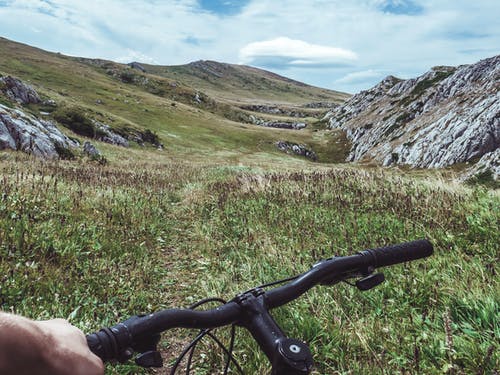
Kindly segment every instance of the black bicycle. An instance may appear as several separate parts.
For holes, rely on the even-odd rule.
[[[189,375],[195,346],[202,338],[207,336],[214,340],[224,351],[227,356],[224,373],[226,375],[232,362],[240,374],[244,373],[232,355],[236,326],[241,326],[249,331],[271,363],[273,375],[309,375],[313,366],[313,360],[308,345],[299,340],[287,337],[269,313],[271,309],[284,305],[300,296],[317,284],[331,285],[354,278],[356,288],[367,291],[385,280],[383,273],[375,273],[376,268],[397,264],[430,256],[433,252],[432,244],[427,240],[418,240],[388,247],[365,250],[355,255],[329,258],[316,264],[308,271],[302,274],[254,288],[240,294],[228,302],[218,298],[205,299],[186,309],[169,309],[146,315],[137,315],[112,327],[102,329],[98,332],[87,335],[87,341],[90,349],[104,361],[127,362],[137,353],[136,364],[146,368],[163,366],[162,358],[157,348],[161,333],[172,328],[193,328],[201,330],[194,340],[180,354],[171,370],[171,375],[175,373],[181,362],[188,354],[186,370]],[[212,332],[214,328],[231,325],[231,337],[228,349]],[[211,310],[198,311],[194,310],[203,304],[214,301],[223,304]],[[264,288],[283,283],[287,284],[266,291]]]

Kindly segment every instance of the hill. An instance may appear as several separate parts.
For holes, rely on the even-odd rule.
[[[271,312],[288,336],[310,343],[317,374],[497,374],[500,361],[498,346],[500,207],[498,192],[448,181],[448,171],[406,171],[353,164],[323,165],[301,157],[292,158],[275,147],[278,139],[286,152],[301,151],[306,141],[322,160],[344,160],[350,147],[341,141],[342,130],[321,129],[326,125],[314,117],[324,113],[326,108],[306,108],[297,102],[285,105],[266,102],[240,105],[204,92],[197,86],[112,62],[63,56],[0,39],[0,142],[36,155],[59,154],[60,159],[48,160],[9,151],[0,151],[0,309],[39,319],[63,317],[87,333],[115,324],[131,316],[174,307],[186,307],[203,298],[217,296],[229,300],[245,289],[303,272],[322,259],[426,237],[434,244],[435,253],[431,258],[383,269],[387,282],[365,293],[343,283],[315,288],[295,302]],[[236,336],[234,355],[247,374],[270,373],[269,361],[240,326]],[[211,374],[223,369],[225,354],[212,341],[199,342],[191,362],[193,373]],[[198,333],[175,330],[163,333],[159,346],[166,367]],[[108,363],[106,372],[113,375],[152,373],[129,363]],[[109,161],[78,155],[81,145],[91,140]],[[305,120],[308,126],[299,130],[270,127]],[[211,331],[228,344],[231,333]],[[63,145],[74,151],[73,157],[60,149]],[[36,136],[45,143],[32,143]]]
[[[199,89],[214,97],[237,102],[261,103],[266,102],[281,104],[305,104],[311,102],[329,102],[340,103],[347,99],[350,95],[343,93],[311,86],[264,70],[248,66],[230,64],[201,60],[184,65],[172,66],[161,66],[143,65],[147,72],[182,82]]]
[[[185,74],[174,79],[148,72],[152,67],[146,65],[146,72],[127,65],[104,60],[71,57],[45,51],[5,39],[0,39],[0,74],[14,76],[33,86],[43,99],[53,101],[57,106],[29,105],[24,109],[36,116],[63,124],[74,123],[75,117],[87,123],[97,122],[132,141],[132,147],[141,142],[135,142],[137,136],[150,131],[158,136],[157,144],[163,144],[170,154],[189,159],[204,159],[207,155],[216,160],[255,158],[260,159],[284,159],[289,158],[276,147],[277,142],[285,141],[292,145],[299,144],[315,150],[321,161],[341,161],[345,156],[345,140],[340,131],[333,136],[323,132],[313,132],[312,126],[297,132],[287,130],[272,125],[285,123],[291,129],[295,123],[314,124],[328,109],[302,107],[316,100],[340,101],[345,95],[322,89],[314,88],[259,70],[247,67],[241,69],[247,73],[238,74],[239,79],[258,82],[239,91],[246,99],[253,98],[253,103],[269,103],[269,99],[288,87],[286,97],[282,96],[279,107],[274,106],[271,113],[263,113],[253,108],[242,108],[223,96],[228,87],[237,86],[241,83],[230,74],[219,90],[209,83],[202,85],[198,78]],[[264,92],[269,94],[260,101],[256,99]],[[0,96],[5,104],[9,104],[8,98]],[[76,126],[68,126],[73,132]],[[269,87],[275,87],[271,93]]]

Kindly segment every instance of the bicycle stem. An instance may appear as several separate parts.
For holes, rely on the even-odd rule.
[[[269,313],[264,290],[256,288],[238,296],[233,300],[242,308],[242,318],[236,323],[247,329],[259,345],[261,349],[266,355],[272,365],[272,375],[305,375],[310,374],[313,364],[312,354],[306,344],[298,340],[287,337]]]

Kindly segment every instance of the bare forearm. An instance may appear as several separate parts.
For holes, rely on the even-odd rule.
[[[0,312],[0,374],[59,375],[73,374],[100,375],[104,373],[103,365],[99,358],[89,351],[83,333],[65,321],[60,319],[48,321],[34,321],[18,316]]]
[[[0,312],[0,374],[29,374],[29,370],[38,364],[42,363],[46,360],[43,354],[43,344],[46,340],[44,333],[34,322],[25,318]]]

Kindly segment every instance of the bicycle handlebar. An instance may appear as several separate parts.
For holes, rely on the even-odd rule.
[[[374,259],[373,262],[375,268],[382,267],[414,260],[430,256],[433,252],[432,244],[427,240],[418,240],[414,241],[375,249],[369,249],[362,252],[362,254],[371,254]]]
[[[341,280],[346,277],[353,277],[364,273],[369,274],[376,268],[418,259],[429,256],[433,253],[433,248],[431,243],[427,240],[419,240],[396,245],[373,249],[367,249],[353,256],[337,257],[321,262],[292,282],[283,286],[271,290],[266,293],[269,308],[273,308],[281,306],[297,298],[311,288],[320,283],[327,284],[332,284]]]
[[[245,311],[237,297],[224,305],[207,311],[197,311],[186,309],[167,309],[152,314],[134,316],[123,322],[109,328],[103,328],[98,332],[87,335],[87,340],[90,350],[100,357],[103,361],[117,360],[122,362],[131,358],[134,351],[141,353],[155,349],[161,332],[171,328],[214,328],[240,322]],[[433,245],[427,240],[418,240],[397,245],[365,250],[353,256],[336,257],[325,260],[315,265],[308,271],[300,275],[294,280],[289,283],[266,292],[260,291],[267,310],[281,306],[295,299],[317,284],[330,285],[348,278],[369,275],[377,268],[414,260],[430,256],[433,252]]]

